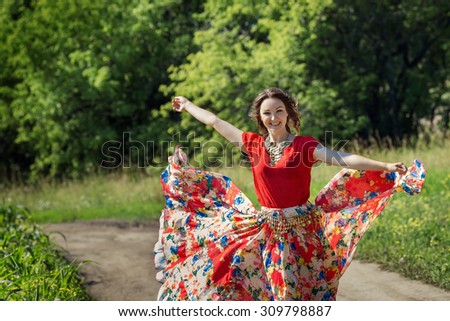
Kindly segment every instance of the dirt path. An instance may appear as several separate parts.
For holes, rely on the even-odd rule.
[[[83,222],[54,224],[43,226],[47,232],[58,232],[63,234],[66,239],[57,233],[52,234],[53,239],[68,251],[70,258],[78,261],[91,260],[95,262],[84,265],[80,270],[88,287],[88,291],[96,300],[115,301],[129,301],[156,300],[159,284],[155,279],[155,272],[152,255],[153,247],[157,237],[158,223],[134,224],[125,222],[107,221]],[[429,285],[416,281],[407,279],[395,273],[383,271],[376,265],[354,261],[341,280],[338,296],[338,300],[363,300],[367,301],[388,300],[450,300],[450,293]]]

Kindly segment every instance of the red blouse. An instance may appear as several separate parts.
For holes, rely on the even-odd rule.
[[[289,146],[284,149],[281,159],[273,166],[270,166],[270,157],[264,145],[265,138],[255,133],[244,132],[242,138],[251,162],[255,188],[259,203],[263,206],[273,208],[285,208],[303,204],[308,201],[310,194],[311,170],[313,164],[315,163],[313,155],[315,148],[319,142],[310,136],[296,136],[293,142]]]

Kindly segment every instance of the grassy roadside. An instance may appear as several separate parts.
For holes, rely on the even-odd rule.
[[[39,301],[48,301],[61,300],[66,301],[90,299],[83,287],[80,278],[77,273],[79,265],[67,262],[63,257],[60,249],[50,241],[48,236],[39,229],[35,224],[31,223],[28,212],[24,208],[9,206],[4,206],[0,202],[0,300],[28,301],[32,300]]]
[[[159,181],[159,177],[142,175],[138,178],[124,175],[113,174],[108,176],[93,176],[80,181],[68,181],[63,183],[55,184],[45,182],[35,186],[15,187],[6,191],[3,201],[7,204],[21,204],[28,208],[33,215],[33,220],[38,223],[57,222],[68,222],[80,220],[107,219],[140,220],[150,220],[158,218],[164,202]]]
[[[359,244],[356,258],[382,264],[387,268],[414,279],[420,279],[450,291],[450,256],[448,244],[450,244],[449,224],[450,178],[449,172],[450,162],[448,155],[450,145],[449,140],[416,149],[404,148],[393,150],[368,150],[359,152],[371,158],[389,161],[403,161],[410,166],[413,159],[419,158],[425,163],[428,173],[424,188],[420,195],[413,197],[406,195],[396,195],[384,212],[383,216],[378,219]],[[10,189],[4,193],[4,201],[8,204],[23,204],[30,209],[36,222],[54,222],[97,219],[149,220],[158,219],[164,202],[161,191],[158,174],[136,176],[116,175],[91,177],[81,181],[54,185],[46,183],[36,187],[19,187]],[[242,168],[214,170],[231,177],[253,202],[257,203],[250,170]],[[313,197],[340,169],[321,164],[313,169],[313,179],[311,190]]]

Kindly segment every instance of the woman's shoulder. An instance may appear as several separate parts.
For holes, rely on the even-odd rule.
[[[243,132],[242,137],[244,143],[246,142],[255,141],[259,141],[264,140],[264,137],[258,134],[259,133],[249,132]]]
[[[242,135],[242,141],[248,153],[260,153],[262,148],[263,148],[264,142],[264,137],[256,133],[250,132],[244,132]]]
[[[299,135],[294,138],[294,140],[295,144],[294,144],[297,149],[299,149],[315,147],[319,144],[319,141],[315,138],[312,136],[305,136]]]
[[[317,139],[315,137],[311,136],[309,136],[297,135],[296,137],[295,135],[295,140],[296,140],[303,143],[314,142],[319,143]]]

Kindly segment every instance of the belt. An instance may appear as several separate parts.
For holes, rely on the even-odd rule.
[[[262,207],[257,216],[257,222],[260,224],[267,223],[270,228],[276,237],[280,237],[291,229],[303,229],[309,225],[318,218],[319,212],[315,206],[309,202],[302,205],[286,208],[274,208]]]

